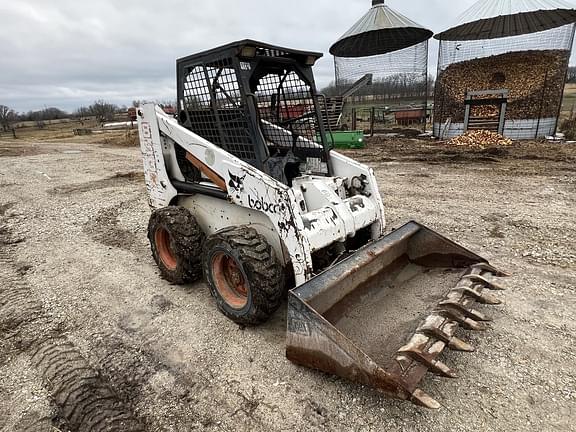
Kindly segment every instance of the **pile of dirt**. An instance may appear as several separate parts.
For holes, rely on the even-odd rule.
[[[4,141],[0,143],[0,158],[9,157],[30,156],[34,156],[53,152],[35,143],[26,142],[23,146],[23,143],[16,140],[9,141]]]
[[[107,147],[139,147],[139,137],[137,129],[126,129],[128,130],[116,131],[107,131],[95,133],[91,135],[80,137],[75,137],[76,141],[79,138],[84,138],[95,144],[103,145]]]
[[[512,140],[492,131],[480,130],[466,132],[465,134],[455,137],[448,141],[448,145],[463,146],[474,148],[485,149],[490,147],[509,146],[513,144]]]
[[[118,172],[112,176],[97,180],[81,183],[77,183],[59,186],[48,190],[48,194],[61,195],[67,195],[77,193],[93,192],[100,189],[120,187],[130,184],[143,184],[144,180],[143,172],[130,171],[128,172]]]
[[[417,138],[423,133],[422,129],[408,128],[402,128],[392,127],[394,128],[380,129],[376,132],[381,135],[392,134],[397,134],[398,136],[402,136],[408,138]]]
[[[543,162],[566,163],[566,169],[573,171],[576,160],[576,145],[554,143],[543,141],[515,141],[510,145],[505,146],[499,145],[481,147],[477,145],[452,145],[447,141],[436,141],[428,139],[409,139],[376,135],[366,139],[367,148],[360,150],[337,150],[340,152],[361,162],[370,164],[374,163],[403,162],[425,162],[429,164],[448,163],[488,163],[507,162],[522,170],[526,168],[524,161],[540,161],[541,163],[533,168],[540,172],[546,173],[551,168]]]

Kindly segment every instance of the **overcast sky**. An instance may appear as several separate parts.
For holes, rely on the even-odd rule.
[[[99,99],[127,106],[135,99],[158,100],[175,100],[175,62],[177,58],[239,39],[250,38],[295,48],[324,52],[326,56],[317,64],[315,71],[319,88],[334,80],[333,62],[327,50],[371,5],[370,0],[163,0],[0,0],[0,104],[7,105],[20,112],[54,106],[70,111]],[[388,4],[414,20],[436,32],[447,29],[476,0],[388,0]],[[431,58],[436,57],[437,43],[434,39],[431,43]],[[436,69],[434,59],[430,70]]]

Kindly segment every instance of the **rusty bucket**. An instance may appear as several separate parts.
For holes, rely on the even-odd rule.
[[[486,330],[489,318],[473,308],[476,303],[493,304],[501,302],[488,292],[503,289],[494,278],[507,276],[492,267],[486,260],[415,222],[411,222],[382,239],[365,247],[350,257],[290,292],[288,310],[287,357],[295,363],[330,373],[376,388],[388,396],[409,401],[428,408],[438,409],[441,404],[417,387],[428,371],[445,377],[456,378],[455,372],[438,358],[445,348],[462,351],[473,351],[474,347],[455,336],[459,328],[478,331]]]

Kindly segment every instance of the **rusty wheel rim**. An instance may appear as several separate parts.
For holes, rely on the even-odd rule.
[[[247,282],[236,260],[229,255],[223,252],[219,252],[212,257],[212,274],[216,288],[221,296],[228,305],[234,309],[240,310],[247,305],[249,292]]]
[[[172,271],[176,269],[177,265],[176,257],[173,252],[171,248],[171,237],[169,233],[166,229],[162,228],[158,228],[155,233],[155,243],[158,251],[159,257],[163,264],[166,268]]]

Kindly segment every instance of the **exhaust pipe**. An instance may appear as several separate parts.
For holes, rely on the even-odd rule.
[[[457,373],[438,359],[444,348],[469,352],[474,351],[474,347],[454,336],[459,326],[469,330],[482,331],[487,329],[488,317],[473,308],[475,303],[500,304],[499,300],[486,291],[504,289],[493,278],[508,276],[494,268],[484,259],[416,222],[411,222],[382,239],[367,246],[323,273],[289,292],[286,358],[297,364],[337,375],[355,382],[374,387],[390,397],[410,401],[425,408],[438,409],[441,404],[417,387],[428,371],[444,377],[455,378]]]

